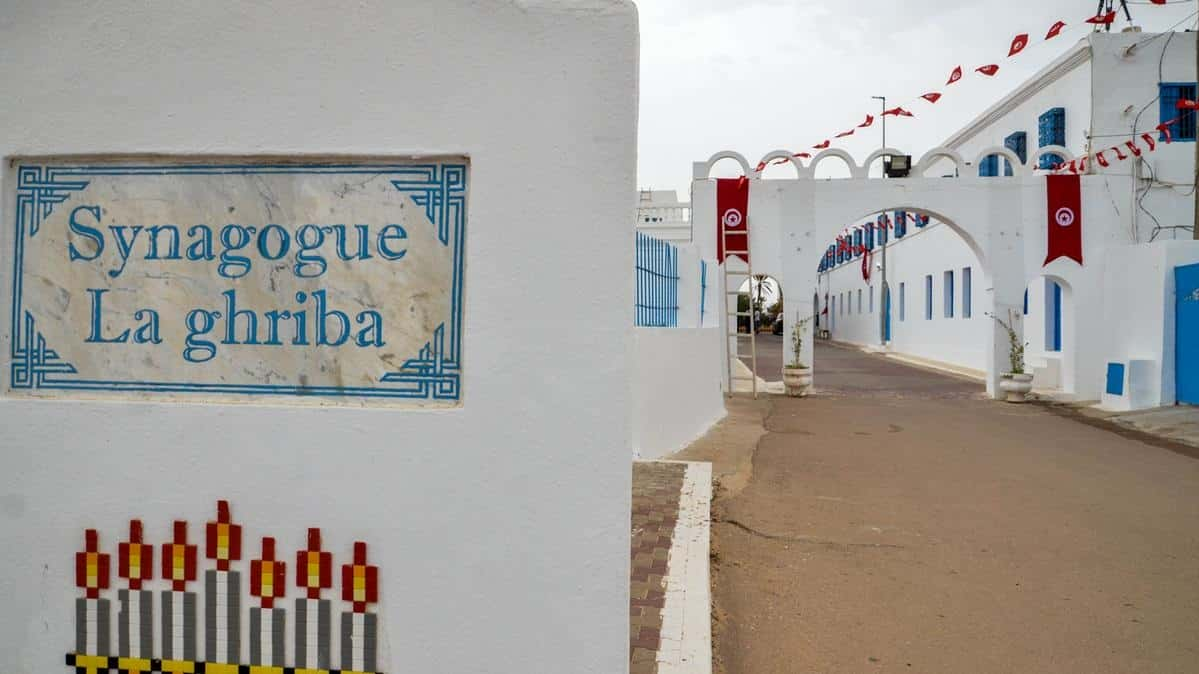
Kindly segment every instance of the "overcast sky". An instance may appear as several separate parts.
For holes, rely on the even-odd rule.
[[[641,25],[641,70],[639,148],[639,187],[677,190],[682,199],[688,199],[691,163],[726,149],[740,151],[752,163],[774,148],[799,151],[862,122],[866,113],[879,114],[879,103],[869,97],[886,94],[890,108],[901,103],[918,116],[912,119],[888,119],[888,144],[918,156],[941,141],[1085,36],[1084,20],[1095,12],[1095,0],[638,0]],[[1135,21],[1146,31],[1162,31],[1196,11],[1195,0],[1164,6],[1130,3]],[[878,122],[840,144],[860,160],[881,144]],[[1006,58],[1012,38],[1021,32],[1031,34],[1030,46],[1015,58]],[[990,79],[971,73],[974,67],[992,63],[1002,66],[998,75]],[[969,75],[946,91],[944,85],[953,67],[960,64]],[[1042,41],[1050,26],[1059,19],[1070,25],[1056,40]],[[947,92],[935,107],[916,98],[927,91]],[[723,162],[721,175],[736,175],[731,162]],[[792,169],[781,165],[768,170],[782,176]],[[1180,25],[1179,30],[1195,26],[1193,18]],[[1128,25],[1121,19],[1114,29]]]

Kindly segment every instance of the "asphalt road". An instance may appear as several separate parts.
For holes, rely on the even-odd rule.
[[[758,425],[762,410],[766,434],[747,443],[748,460],[724,461],[744,478],[734,491],[718,490],[713,523],[715,643],[718,670],[730,673],[863,672],[1199,672],[1199,461],[1052,413],[1046,407],[1010,405],[983,399],[980,385],[918,370],[880,357],[818,344],[815,397],[738,402],[753,407],[737,413]],[[723,428],[722,438],[737,438],[736,428]],[[737,482],[731,473],[721,478],[722,486]]]
[[[767,381],[781,381],[781,370],[783,363],[783,337],[774,335],[769,332],[757,334],[756,343],[758,366],[757,372],[758,376]],[[741,347],[745,352],[749,351],[749,339],[740,339]],[[742,362],[749,368],[754,368],[749,357],[742,357]]]

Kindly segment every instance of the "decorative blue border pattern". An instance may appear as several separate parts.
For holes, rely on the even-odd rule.
[[[43,166],[19,166],[17,175],[10,376],[12,389],[88,390],[118,392],[200,393],[389,398],[458,401],[461,395],[462,301],[466,210],[467,168],[466,164],[436,163],[430,164],[251,165]],[[442,244],[452,249],[452,280],[448,343],[444,321],[415,358],[407,359],[399,371],[382,374],[379,387],[342,387],[254,384],[217,384],[80,379],[78,370],[47,345],[31,313],[22,310],[22,277],[25,240],[34,237],[55,206],[89,185],[88,176],[157,175],[222,175],[292,174],[385,175],[396,189],[422,208]]]

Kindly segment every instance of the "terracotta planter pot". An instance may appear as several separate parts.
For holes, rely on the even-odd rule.
[[[784,385],[788,396],[795,397],[804,397],[808,396],[812,387],[813,379],[813,374],[811,368],[798,368],[784,367],[782,371]]]
[[[1026,396],[1032,389],[1033,374],[1020,374],[1004,373],[1000,383],[1000,389],[1006,394],[1005,401],[1012,403],[1022,403],[1026,401]]]

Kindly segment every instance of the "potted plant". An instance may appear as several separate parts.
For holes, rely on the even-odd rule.
[[[1008,315],[1008,322],[992,314],[991,317],[1003,327],[1007,333],[1009,344],[1009,371],[1001,374],[1000,388],[1005,394],[1005,401],[1013,403],[1022,403],[1026,401],[1026,396],[1032,389],[1033,375],[1025,372],[1024,354],[1027,343],[1021,341],[1014,328],[1016,317],[1010,309]]]
[[[813,379],[812,369],[801,361],[802,353],[803,337],[810,319],[806,318],[801,319],[797,318],[793,330],[792,338],[793,356],[792,361],[784,366],[782,372],[784,385],[788,396],[795,397],[805,397],[809,394],[812,387]]]

